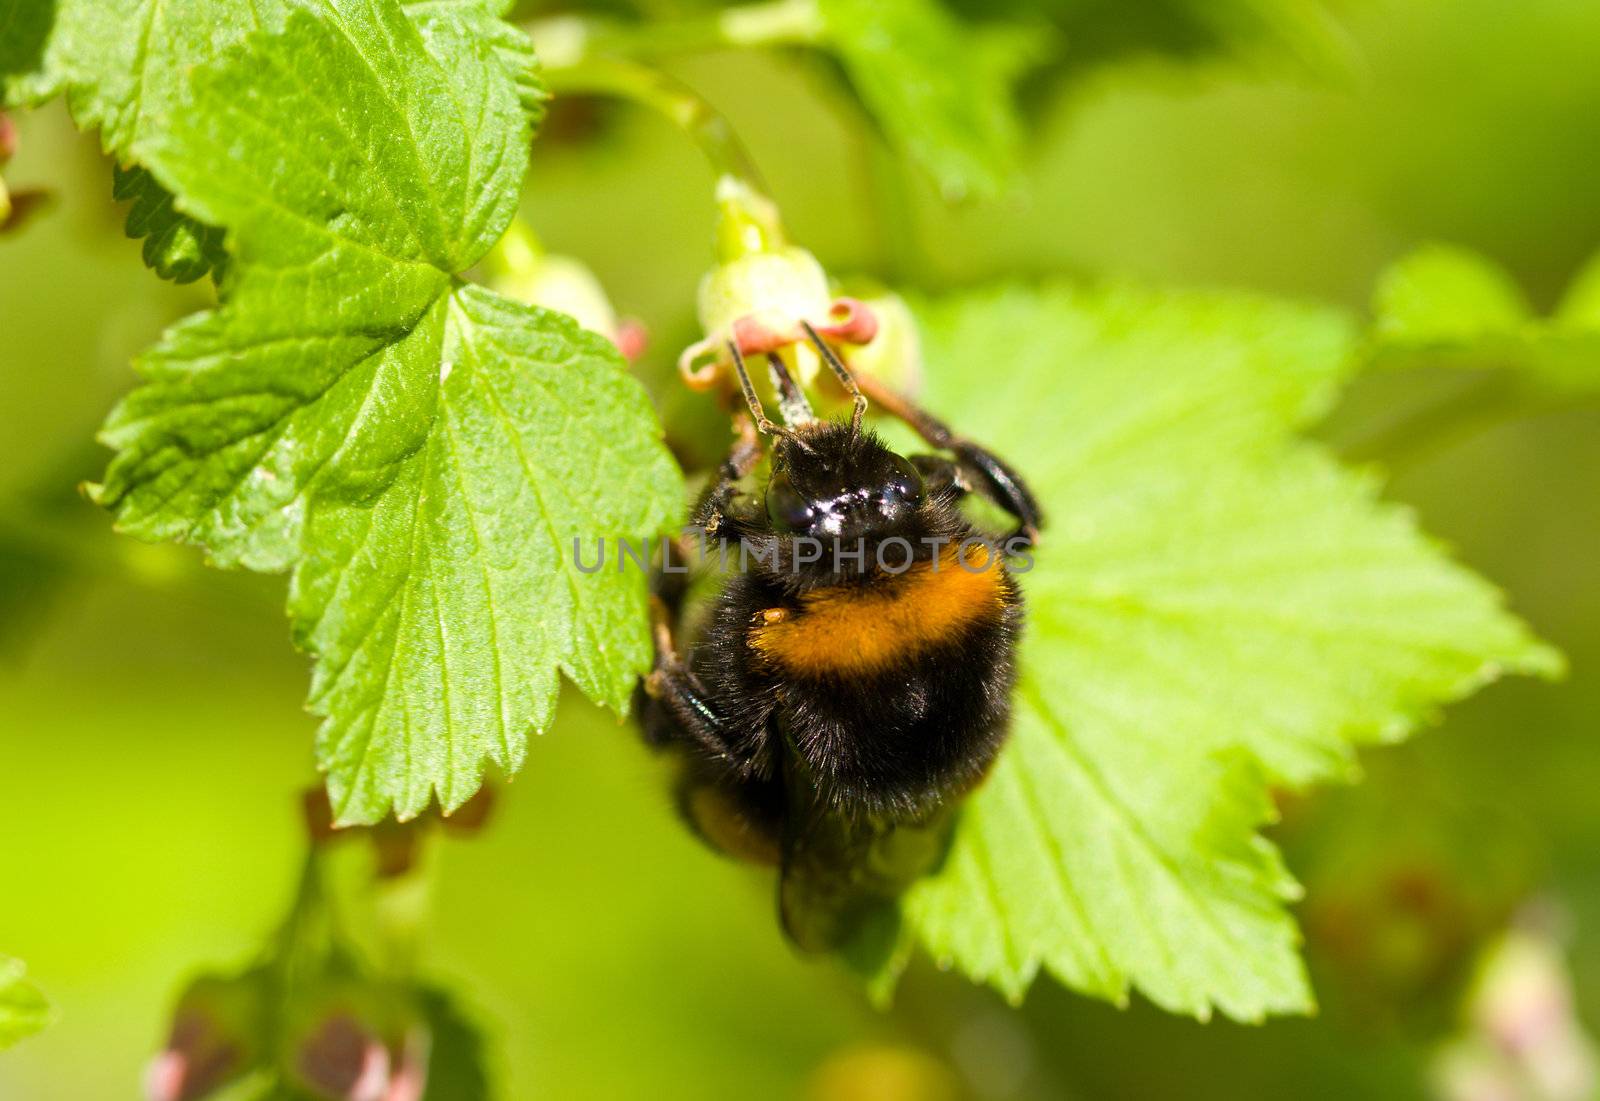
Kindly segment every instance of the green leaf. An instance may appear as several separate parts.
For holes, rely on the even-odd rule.
[[[33,89],[35,98],[65,89],[76,121],[84,128],[101,127],[104,148],[130,158],[136,142],[169,107],[185,66],[234,44],[259,24],[280,24],[288,5],[282,0],[264,0],[253,9],[245,0],[55,0],[54,4],[30,0],[0,0],[0,24],[5,23],[4,7],[33,12],[39,28],[34,54],[40,71]]]
[[[379,496],[332,494],[308,522],[307,540],[320,551],[296,570],[290,603],[298,640],[321,657],[313,684],[312,707],[328,717],[317,742],[334,805],[344,820],[372,820],[393,804],[403,818],[425,809],[434,788],[446,810],[458,806],[477,790],[485,757],[510,770],[522,764],[527,726],[545,729],[551,721],[560,668],[592,698],[624,713],[636,677],[650,662],[643,576],[609,569],[587,576],[574,568],[575,540],[593,557],[593,541],[662,531],[674,520],[681,488],[642,391],[623,372],[615,348],[563,315],[509,303],[477,288],[452,294],[444,310],[442,363],[450,365],[429,435]]]
[[[146,381],[110,416],[102,437],[119,451],[96,494],[132,535],[201,544],[218,564],[293,571],[290,606],[296,640],[317,658],[310,707],[324,718],[317,751],[342,823],[419,814],[435,795],[450,810],[476,791],[486,765],[520,766],[529,730],[547,727],[563,669],[592,697],[621,711],[650,654],[641,575],[576,572],[571,541],[646,535],[668,527],[681,503],[681,483],[645,397],[610,344],[559,313],[510,303],[457,278],[496,241],[515,211],[529,138],[525,100],[499,52],[439,30],[446,5],[433,5],[433,31],[419,31],[396,2],[291,12],[279,31],[258,32],[189,74],[176,113],[141,145],[142,163],[201,220],[227,228],[235,262],[222,308],[179,323],[136,365]]]
[[[38,990],[24,979],[26,968],[20,960],[0,955],[0,1049],[8,1048],[20,1040],[45,1028],[51,1021],[53,1014],[47,1001]]]
[[[19,24],[25,32],[11,43],[0,33],[0,75],[13,68],[22,73],[3,90],[9,102],[38,103],[64,90],[79,126],[101,128],[102,146],[130,166],[115,168],[113,197],[132,202],[126,226],[129,237],[145,237],[144,260],[164,278],[188,283],[216,268],[223,255],[222,234],[174,207],[173,196],[136,163],[135,147],[175,105],[184,72],[198,58],[212,57],[261,25],[280,25],[290,5],[282,0],[263,0],[257,5],[235,0],[0,0],[0,27]]]
[[[961,24],[933,0],[819,0],[826,42],[841,60],[856,91],[894,148],[927,169],[947,199],[993,195],[1001,190],[1016,164],[1021,133],[1009,87],[1017,71],[1039,60],[1037,53],[1025,57],[1013,36],[993,37]],[[1035,35],[1033,47],[1049,40]]]
[[[173,204],[173,196],[137,164],[124,168],[118,164],[114,169],[113,198],[130,203],[125,229],[130,238],[144,238],[143,261],[160,276],[180,284],[194,281],[215,270],[220,273],[226,264],[222,233],[177,211]]]
[[[1600,389],[1600,260],[1593,261],[1574,280],[1557,312],[1550,318],[1535,317],[1511,277],[1500,266],[1469,250],[1438,244],[1425,246],[1390,266],[1380,278],[1374,297],[1371,351],[1375,364],[1387,368],[1445,367],[1475,369],[1506,369],[1530,396],[1590,396]]]
[[[30,74],[26,92],[35,100],[65,85],[78,124],[102,127],[105,148],[129,156],[138,141],[159,128],[182,94],[185,72],[198,59],[212,59],[254,32],[281,30],[292,10],[317,7],[300,0],[54,0],[0,0],[0,26],[19,30],[0,39],[0,75]],[[526,37],[499,18],[509,9],[509,0],[415,0],[403,6],[435,55],[448,58],[462,52],[493,56],[514,80],[532,125],[537,123],[545,96]],[[349,3],[331,6],[353,10]]]
[[[1517,286],[1504,271],[1471,251],[1439,245],[1425,246],[1387,269],[1380,278],[1374,296],[1375,331],[1378,338],[1418,344],[1475,340],[1485,335],[1512,333],[1532,316]]]
[[[1273,76],[1289,73],[1348,82],[1360,69],[1360,58],[1349,35],[1318,0],[1145,0],[1138,4],[1089,3],[1078,0],[954,0],[955,9],[981,19],[1047,20],[1065,41],[1069,64],[1054,67],[1046,76],[1075,79],[1117,62],[1147,57],[1196,62],[1220,58]]]
[[[1355,743],[1401,738],[1443,703],[1506,671],[1554,674],[1561,660],[1502,609],[1496,592],[1423,539],[1404,510],[1378,502],[1373,478],[1349,474],[1292,432],[1324,411],[1353,360],[1351,327],[1337,314],[1238,295],[1160,294],[1124,287],[1085,291],[1054,287],[957,297],[923,309],[932,406],[958,412],[962,431],[1003,446],[1038,492],[1048,521],[1034,567],[1022,578],[1029,606],[1013,737],[992,775],[965,809],[947,862],[903,901],[904,916],[930,953],[1017,999],[1042,967],[1072,988],[1120,1002],[1131,986],[1165,1009],[1206,1017],[1214,1007],[1242,1021],[1311,1007],[1287,902],[1297,889],[1258,828],[1273,819],[1268,787],[1353,775]]]
[[[196,60],[218,58],[251,34],[281,31],[303,0],[58,0],[51,23],[47,5],[31,0],[0,0],[0,27],[13,19],[25,28],[30,45],[9,45],[0,56],[0,77],[8,64],[35,69],[14,95],[36,101],[64,87],[78,125],[101,127],[103,145],[126,161],[146,162],[141,151],[147,143],[165,140],[168,120],[197,107],[188,92],[187,77]],[[508,6],[503,0],[419,0],[403,7],[427,51],[441,63],[438,78],[416,90],[434,94],[454,94],[460,111],[468,110],[483,63],[493,62],[511,79],[528,125],[536,125],[543,113],[544,90],[527,37],[498,17]],[[181,198],[173,210],[169,192],[135,167],[130,176],[118,175],[115,197],[135,199],[128,225],[130,236],[148,236],[144,259],[164,277],[186,282],[214,266],[222,247],[216,230],[191,217]],[[471,56],[474,63],[457,73],[451,59]],[[361,7],[352,1],[332,8]],[[364,44],[381,50],[381,41]],[[497,126],[503,119],[483,120]]]
[[[0,0],[0,106],[30,105],[46,99],[58,90],[53,76],[46,68],[46,54],[54,22],[54,6],[41,0]]]
[[[542,123],[548,95],[541,78],[526,35],[503,18],[511,9],[513,0],[404,0],[404,10],[429,42],[431,51],[441,58],[459,50],[479,50],[487,46],[515,83],[519,99],[534,129]]]

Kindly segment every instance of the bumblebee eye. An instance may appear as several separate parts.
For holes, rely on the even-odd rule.
[[[925,494],[924,482],[919,471],[908,459],[895,454],[892,458],[893,473],[884,488],[886,497],[914,505],[920,504]]]
[[[773,476],[766,491],[766,508],[769,519],[774,526],[780,530],[791,532],[802,531],[809,527],[815,516],[815,510],[812,505],[793,485],[786,474],[780,471]]]

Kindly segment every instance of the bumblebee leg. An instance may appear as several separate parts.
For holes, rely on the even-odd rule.
[[[677,746],[686,751],[675,795],[679,811],[694,831],[711,847],[736,859],[775,866],[780,858],[781,795],[771,781],[748,775],[730,748],[725,725],[692,672],[668,649],[658,658],[657,666],[643,684],[646,739],[657,746]]]
[[[703,491],[690,513],[690,522],[706,535],[717,535],[727,509],[737,490],[737,483],[755,467],[761,456],[761,447],[754,426],[746,415],[734,417],[738,436],[729,453],[719,465],[716,478]],[[650,586],[653,597],[658,597],[673,621],[678,616],[689,586],[688,564],[693,559],[686,544],[686,534],[664,542],[662,566],[653,571]]]
[[[677,747],[681,771],[675,787],[678,809],[695,833],[713,848],[739,860],[776,866],[780,858],[781,792],[771,780],[750,774],[746,762],[733,751],[729,727],[698,677],[679,656],[673,635],[675,612],[661,597],[651,596],[652,631],[656,652],[655,668],[641,684],[636,697],[646,742],[660,748]]]
[[[921,475],[926,491],[933,496],[948,496],[958,501],[974,490],[972,481],[958,464],[947,456],[931,454],[918,454],[907,457]]]
[[[722,718],[707,700],[703,687],[691,671],[679,661],[659,661],[645,681],[646,694],[663,705],[677,720],[676,728],[689,741],[697,745],[713,757],[732,763],[734,759],[723,735],[724,724]]]
[[[906,398],[869,376],[864,375],[857,380],[863,393],[880,408],[909,425],[932,447],[951,453],[970,487],[1012,515],[1020,525],[1008,538],[1022,538],[1030,545],[1037,541],[1043,517],[1036,499],[1018,474],[997,456],[982,446],[955,433],[941,421]]]
[[[976,478],[970,467],[944,455],[921,454],[908,457],[921,475],[927,491],[933,496],[943,496],[952,501],[958,501],[970,493],[976,492],[992,503],[1010,512],[1005,501],[997,499],[985,482]],[[1019,539],[1026,547],[1037,543],[1037,529],[1024,523],[997,541],[1005,554],[1014,553],[1020,549],[1016,544]]]
[[[650,710],[664,713],[646,719],[646,737],[654,744],[681,742],[697,748],[712,759],[737,765],[726,735],[726,724],[704,686],[677,653],[672,630],[673,612],[662,598],[651,597],[652,632],[656,651],[655,666],[643,683],[644,696],[658,706]]]
[[[684,536],[663,541],[663,566],[653,571],[650,581],[652,629],[656,644],[658,668],[669,655],[672,663],[682,666],[672,641],[673,627],[681,611],[689,586],[689,564],[692,559]],[[739,434],[729,453],[719,465],[716,479],[703,492],[691,512],[691,522],[707,535],[715,535],[739,481],[753,469],[761,457],[760,441],[748,416],[740,415],[734,419]]]
[[[735,426],[739,436],[718,469],[716,480],[702,494],[691,513],[691,522],[702,529],[708,537],[719,535],[730,504],[736,494],[738,483],[756,467],[762,455],[762,448],[755,424],[746,413],[735,416]]]
[[[656,655],[654,667],[641,686],[645,701],[656,705],[645,709],[645,735],[651,743],[685,742],[737,769],[740,763],[729,743],[726,722],[710,699],[710,694],[678,652],[673,633],[688,589],[688,553],[679,540],[668,540],[664,547],[664,566],[682,563],[685,567],[659,570],[652,577],[650,611]],[[705,492],[694,509],[693,521],[708,534],[715,534],[738,482],[755,467],[761,456],[761,446],[753,422],[743,416],[734,418],[739,436],[718,470],[718,478]]]

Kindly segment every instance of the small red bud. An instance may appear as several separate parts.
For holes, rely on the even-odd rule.
[[[390,1059],[388,1049],[351,1014],[338,1012],[326,1018],[302,1040],[296,1053],[295,1070],[303,1085],[324,1101],[384,1101],[390,1085]]]
[[[234,978],[205,977],[194,982],[181,997],[165,1046],[148,1067],[144,1088],[149,1101],[194,1101],[205,1098],[247,1071],[254,1063],[254,1046],[261,1029],[261,990],[257,975],[248,974]]]
[[[648,345],[648,330],[642,321],[630,317],[620,321],[616,332],[615,343],[620,353],[630,362],[637,361],[644,353]]]

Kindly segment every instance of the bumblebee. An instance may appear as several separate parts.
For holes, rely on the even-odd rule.
[[[678,805],[689,823],[713,848],[779,869],[779,912],[788,936],[804,950],[827,950],[846,943],[872,909],[893,898],[939,861],[955,805],[987,772],[1006,738],[1023,601],[1004,556],[1025,554],[1039,533],[1040,513],[1033,496],[1009,465],[878,383],[857,379],[809,324],[805,334],[855,403],[849,419],[819,420],[778,356],[767,356],[784,423],[768,421],[737,344],[729,348],[750,415],[734,447],[692,513],[692,526],[738,557],[686,652],[675,643],[688,587],[685,572],[657,574],[653,600],[656,661],[642,687],[645,739],[679,757]],[[901,456],[861,423],[869,395],[883,410],[909,424],[936,453]],[[1001,537],[979,532],[960,510],[963,499],[974,492],[1010,514],[1017,526]],[[770,461],[764,486],[752,486],[765,450]]]

